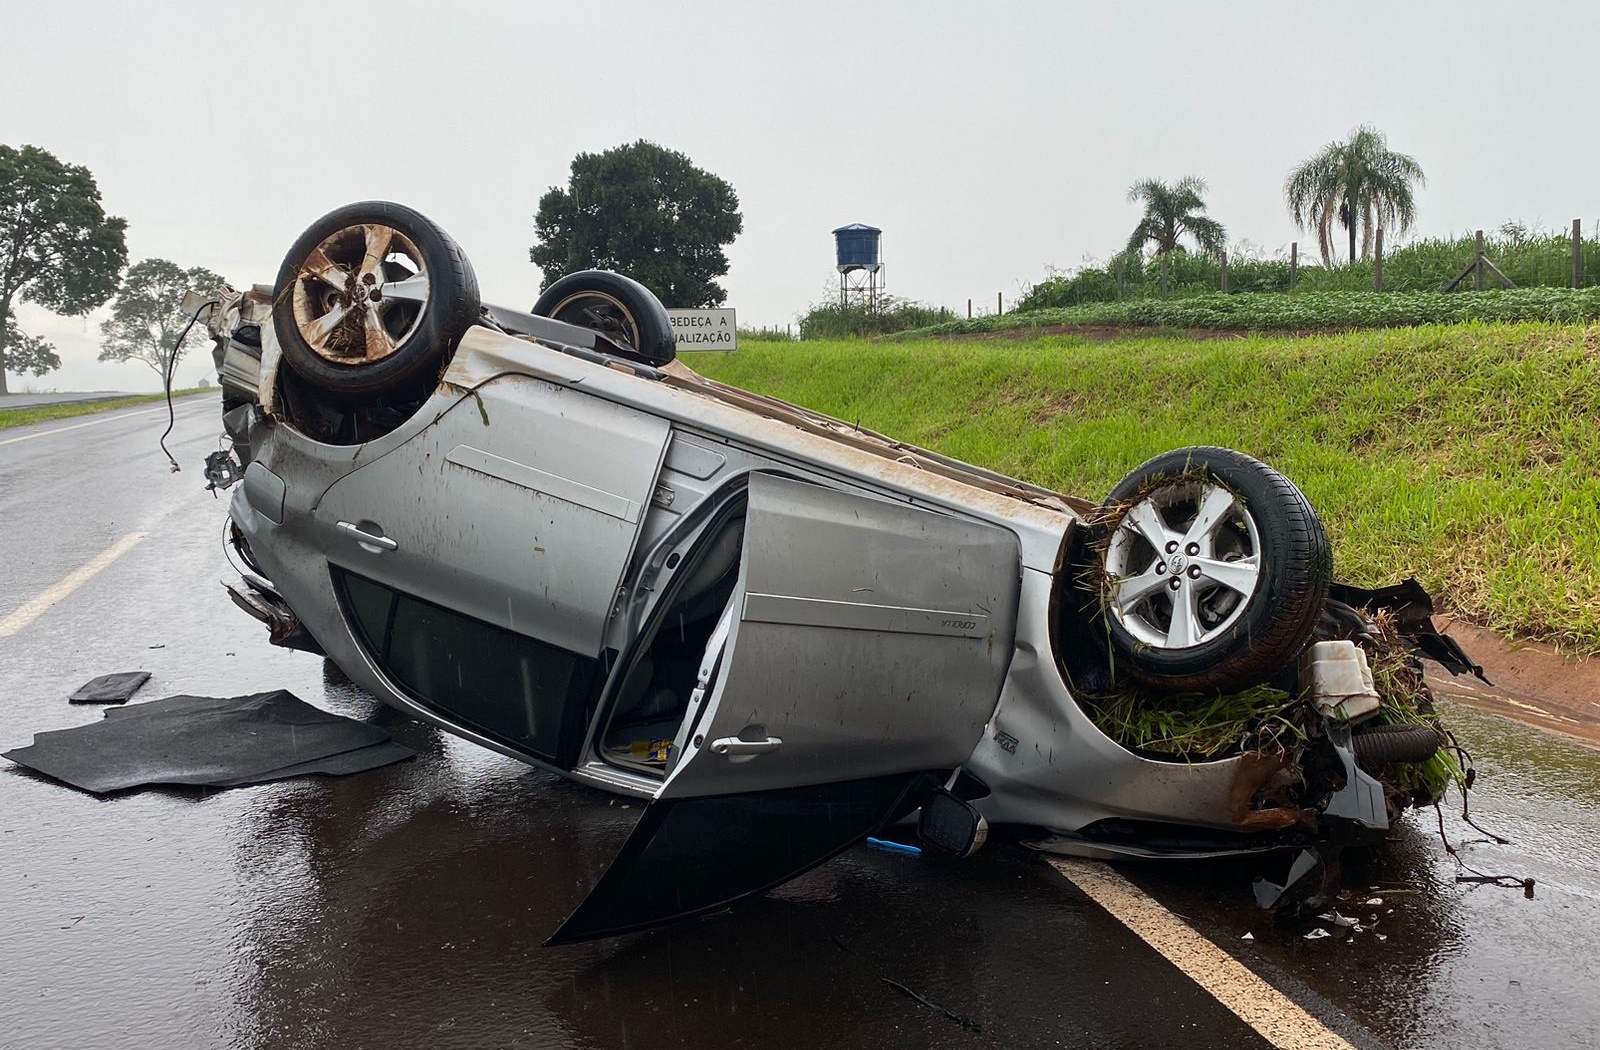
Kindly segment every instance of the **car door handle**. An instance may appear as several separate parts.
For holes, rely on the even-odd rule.
[[[774,736],[763,739],[747,740],[737,736],[715,739],[709,747],[712,752],[732,758],[743,757],[751,757],[776,751],[782,744],[782,739]]]
[[[337,521],[337,528],[352,538],[366,549],[372,550],[376,553],[384,551],[394,551],[398,549],[398,543],[394,540],[383,535],[367,531],[355,524],[347,521]]]

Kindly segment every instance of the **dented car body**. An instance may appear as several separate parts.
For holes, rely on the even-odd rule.
[[[339,217],[289,257],[275,287],[217,296],[205,315],[216,339],[230,449],[210,469],[231,494],[232,539],[249,565],[234,600],[269,626],[272,641],[320,652],[385,703],[479,744],[605,790],[650,801],[633,837],[557,940],[607,936],[714,909],[797,875],[888,824],[917,818],[929,848],[967,854],[994,825],[1041,849],[1095,856],[1191,856],[1317,848],[1356,832],[1381,834],[1406,801],[1375,765],[1359,761],[1344,701],[1377,703],[1370,683],[1310,702],[1331,679],[1304,651],[1320,639],[1351,648],[1331,657],[1345,676],[1365,665],[1360,636],[1399,604],[1411,610],[1410,636],[1428,635],[1425,594],[1336,591],[1314,555],[1286,598],[1268,583],[1293,578],[1262,503],[1245,501],[1228,480],[1243,456],[1191,473],[1146,475],[1135,498],[1102,504],[1065,496],[697,375],[654,339],[646,303],[602,282],[576,307],[521,312],[472,302],[462,329],[432,335],[430,367],[378,392],[324,389],[283,345],[288,338],[351,371],[399,350],[443,304],[437,259],[391,253],[385,222],[427,249],[414,212],[368,207]],[[1291,736],[1249,733],[1219,757],[1160,755],[1112,738],[1080,701],[1086,693],[1129,688],[1178,696],[1223,690],[1200,663],[1159,665],[1227,641],[1214,662],[1241,667],[1239,686],[1273,680],[1298,718]],[[365,303],[366,334],[331,352],[314,343]],[[1289,624],[1248,619],[1272,601],[1296,603]],[[339,236],[360,242],[338,263]],[[1275,649],[1252,659],[1252,636]],[[1351,622],[1329,627],[1330,604]],[[1108,622],[1132,640],[1120,648]]]

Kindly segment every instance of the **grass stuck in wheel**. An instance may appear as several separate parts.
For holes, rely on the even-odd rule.
[[[1278,751],[1276,744],[1265,744],[1262,735],[1276,742],[1281,732],[1296,736],[1300,730],[1283,715],[1292,698],[1285,692],[1264,685],[1237,692],[1210,696],[1131,689],[1108,695],[1079,697],[1081,707],[1101,731],[1124,748],[1156,758],[1210,761],[1261,748]]]

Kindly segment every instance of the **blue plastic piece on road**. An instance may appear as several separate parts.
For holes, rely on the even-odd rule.
[[[922,852],[920,847],[901,843],[889,840],[884,840],[868,836],[865,843],[870,847],[886,851],[906,854],[914,856],[920,856]]]

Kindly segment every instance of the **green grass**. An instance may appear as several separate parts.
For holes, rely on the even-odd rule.
[[[1283,715],[1290,698],[1287,693],[1265,686],[1256,686],[1239,693],[1220,695],[1173,694],[1156,691],[1131,691],[1108,695],[1083,695],[1078,698],[1084,710],[1102,731],[1123,746],[1133,750],[1197,760],[1218,758],[1244,750],[1250,736],[1267,724],[1278,733],[1295,734],[1298,730]]]
[[[685,354],[686,363],[712,377],[808,406],[953,456],[1096,500],[1139,462],[1170,448],[1196,444],[1226,445],[1260,457],[1296,480],[1318,509],[1334,543],[1336,575],[1351,583],[1373,586],[1415,574],[1450,610],[1503,633],[1555,641],[1583,652],[1600,649],[1600,327],[1466,324],[1289,338],[1262,335],[1208,342],[1162,336],[1093,342],[1071,336],[1026,341],[814,342],[749,346],[733,354]]]
[[[165,400],[164,394],[135,395],[105,400],[13,409],[0,409],[0,429],[4,429],[53,420],[96,413]],[[174,398],[205,392],[205,388],[190,388],[172,391]]]
[[[1463,323],[1472,321],[1585,323],[1600,320],[1600,289],[1519,288],[1506,290],[1452,293],[1424,292],[1387,293],[1333,292],[1214,294],[1177,299],[1107,302],[959,320],[896,334],[891,339],[915,339],[935,335],[977,334],[1065,326],[1108,326],[1142,328],[1284,331],[1328,331]]]

